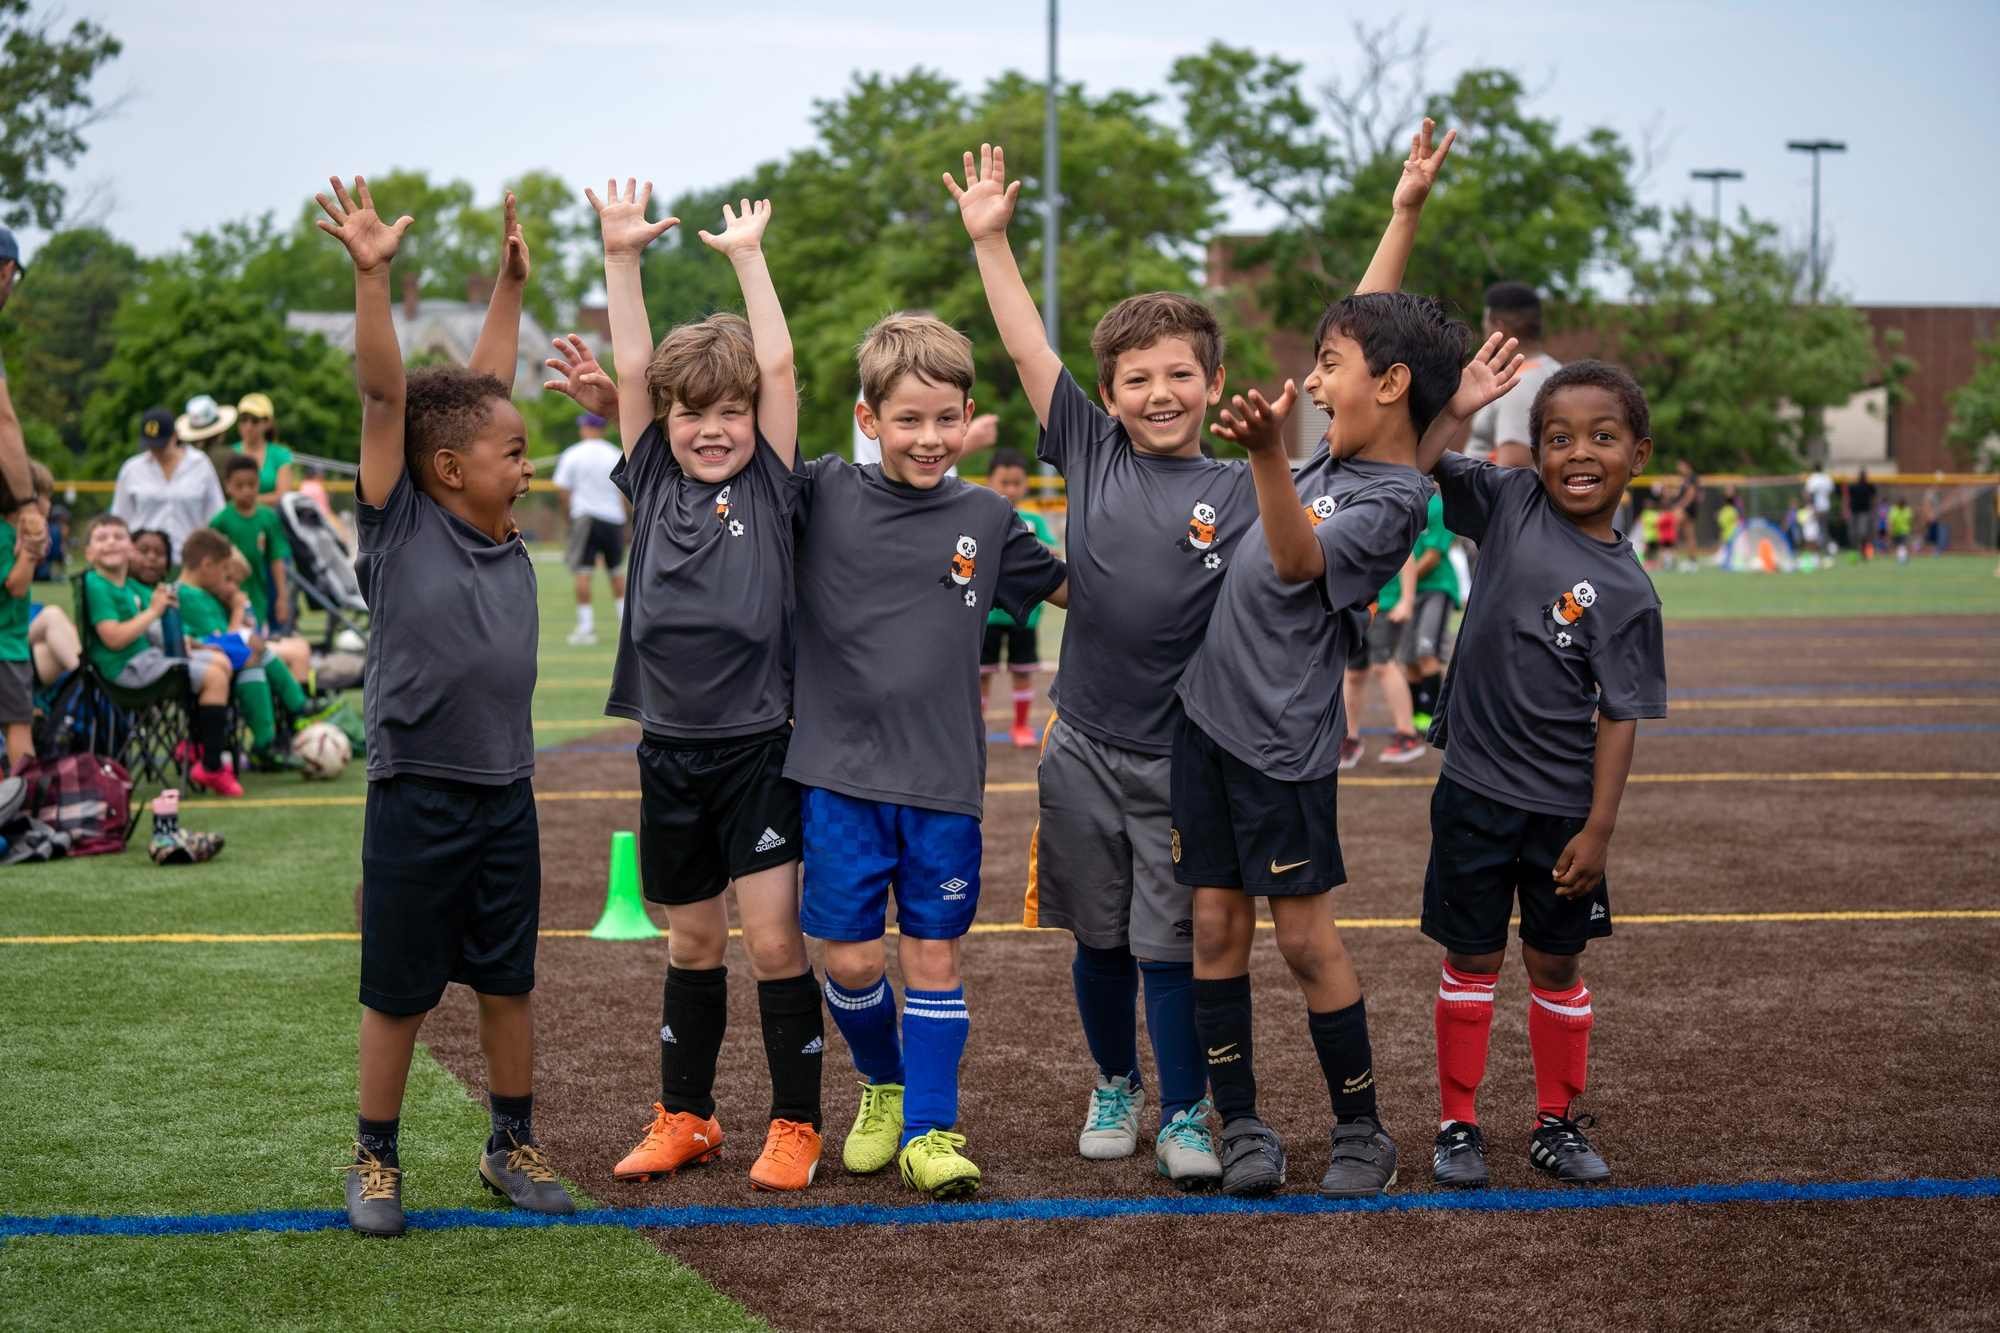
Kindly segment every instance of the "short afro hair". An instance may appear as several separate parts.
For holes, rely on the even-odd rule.
[[[510,399],[508,387],[493,375],[451,365],[415,370],[408,376],[405,401],[405,464],[414,482],[429,476],[434,455],[441,450],[465,448],[491,421],[492,401]]]
[[[1618,400],[1623,417],[1635,440],[1648,438],[1650,434],[1650,413],[1644,391],[1631,374],[1622,368],[1602,361],[1587,359],[1562,366],[1539,387],[1530,409],[1531,447],[1540,448],[1548,404],[1553,393],[1571,387],[1593,387],[1605,390]]]
[[[1002,446],[994,449],[987,470],[989,474],[1005,469],[1017,469],[1025,472],[1028,466],[1026,458],[1018,449]]]
[[[1485,306],[1496,326],[1513,338],[1539,342],[1543,335],[1542,308],[1540,296],[1532,286],[1518,282],[1500,282],[1489,287],[1485,294]]]
[[[182,564],[184,570],[190,570],[213,561],[226,561],[235,551],[233,544],[222,532],[211,528],[198,528],[189,532],[182,544]]]
[[[663,420],[675,404],[699,411],[719,402],[739,400],[755,408],[759,386],[759,373],[750,324],[741,316],[719,312],[704,319],[675,327],[660,344],[646,370],[646,383],[655,419]]]
[[[1177,293],[1161,291],[1130,296],[1112,306],[1099,320],[1090,338],[1100,387],[1111,387],[1120,354],[1148,348],[1171,336],[1186,339],[1202,367],[1205,379],[1211,382],[1223,362],[1224,336],[1215,314],[1202,302]]]
[[[1450,316],[1441,302],[1434,298],[1394,291],[1352,295],[1330,305],[1320,318],[1312,340],[1316,357],[1330,337],[1347,336],[1360,345],[1370,374],[1379,377],[1395,364],[1405,364],[1411,375],[1406,399],[1415,433],[1420,438],[1457,390],[1466,354],[1467,327]]]
[[[244,453],[231,453],[226,459],[223,470],[223,478],[226,483],[229,478],[241,472],[261,473],[261,465],[257,460]]]

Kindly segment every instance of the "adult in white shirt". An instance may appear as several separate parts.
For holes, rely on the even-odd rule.
[[[1825,463],[1821,462],[1815,465],[1804,486],[1809,505],[1815,519],[1815,536],[1807,539],[1813,545],[1823,545],[1831,554],[1835,548],[1832,539],[1832,503],[1837,490],[1836,483],[1827,471]]]
[[[623,456],[620,448],[605,438],[606,419],[588,412],[577,417],[580,440],[560,454],[552,477],[570,526],[565,561],[574,578],[578,622],[566,641],[573,645],[595,644],[592,574],[597,562],[603,562],[611,585],[617,617],[622,621],[626,588],[624,561],[624,533],[628,512],[626,498],[611,479],[611,473]]]
[[[1562,365],[1543,349],[1542,311],[1538,293],[1525,283],[1503,282],[1489,288],[1485,297],[1483,336],[1499,332],[1518,340],[1518,351],[1525,359],[1519,381],[1511,392],[1481,408],[1473,417],[1464,452],[1471,457],[1489,460],[1501,466],[1532,466],[1530,409],[1541,386]]]
[[[178,563],[182,542],[191,531],[203,526],[226,505],[225,497],[213,464],[205,453],[188,447],[177,434],[177,420],[169,410],[157,407],[143,416],[140,431],[141,452],[125,462],[118,471],[110,513],[124,520],[131,530],[154,529],[167,534],[171,558]],[[189,402],[189,413],[182,417],[200,431],[224,416],[211,397],[203,396]],[[219,434],[226,424],[207,433]],[[226,414],[233,421],[234,408]]]

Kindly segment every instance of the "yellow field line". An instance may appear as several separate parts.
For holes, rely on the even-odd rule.
[[[1668,706],[1669,716],[1688,711],[1748,711],[1761,709],[1815,707],[1852,709],[1857,708],[2000,708],[2000,694],[1974,698],[1939,697],[1927,696],[1903,697],[1862,696],[1852,697],[1817,696],[1789,696],[1688,700],[1670,700]]]
[[[1616,917],[1616,925],[1826,924],[1939,920],[2000,921],[2000,909],[1860,909],[1819,911],[1627,914]],[[359,932],[244,933],[165,932],[159,933],[0,936],[0,945],[167,944],[270,944],[360,942]],[[1338,918],[1341,930],[1388,930],[1417,929],[1420,920],[1414,917]],[[1043,933],[1017,922],[974,923],[969,933],[985,935]],[[540,937],[558,939],[589,938],[590,932],[582,929],[543,929]],[[1271,929],[1271,922],[1260,922],[1260,928]],[[730,934],[741,937],[740,928]]]

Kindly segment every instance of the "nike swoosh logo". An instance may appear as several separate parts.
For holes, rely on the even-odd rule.
[[[1235,1049],[1238,1044],[1233,1042],[1222,1046],[1207,1049],[1207,1054],[1210,1059],[1217,1059]]]
[[[1272,874],[1283,874],[1309,864],[1310,858],[1279,866],[1274,858],[1270,863],[1269,869]]]

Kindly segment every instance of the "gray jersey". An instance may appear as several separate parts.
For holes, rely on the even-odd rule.
[[[987,742],[979,689],[979,653],[988,613],[996,605],[1018,619],[1064,581],[1064,568],[998,493],[950,477],[928,492],[890,482],[876,465],[856,466],[832,455],[807,463],[799,545],[795,723],[785,775],[797,782],[860,798],[978,816],[982,812]]]
[[[1071,582],[1060,669],[1051,697],[1067,723],[1095,740],[1146,754],[1169,755],[1178,706],[1175,688],[1202,639],[1226,570],[1257,513],[1253,483],[1245,463],[1148,455],[1135,450],[1123,425],[1100,408],[1066,370],[1055,390],[1037,454],[1065,474],[1068,506],[1064,549]]]
[[[1334,772],[1345,731],[1342,686],[1349,649],[1362,627],[1362,609],[1403,565],[1424,525],[1431,485],[1415,468],[1363,460],[1335,461],[1324,442],[1293,478],[1324,555],[1325,571],[1315,583],[1289,583],[1279,580],[1259,521],[1243,536],[1237,559],[1229,568],[1205,640],[1187,670],[1178,689],[1189,718],[1222,748],[1269,777],[1292,782],[1312,781]]]
[[[539,626],[536,577],[531,559],[517,534],[497,543],[425,495],[404,471],[379,507],[364,500],[357,477],[358,582],[372,619],[365,660],[364,706],[369,780],[413,776],[498,786],[531,776],[535,767],[531,714],[536,679]]]
[[[1530,410],[1541,385],[1561,368],[1561,363],[1544,352],[1525,362],[1519,382],[1509,393],[1479,409],[1473,417],[1470,434],[1464,452],[1467,457],[1490,460],[1500,443],[1512,441],[1533,447],[1536,442],[1530,437]]]
[[[626,615],[621,626],[607,714],[639,722],[649,732],[676,739],[703,740],[753,735],[784,726],[791,713],[794,516],[801,484],[760,434],[747,465],[725,483],[703,483],[684,473],[656,422],[612,469],[611,479],[633,503],[633,530]]]
[[[1586,536],[1555,509],[1534,469],[1501,468],[1447,453],[1437,471],[1447,526],[1479,543],[1479,560],[1440,714],[1446,776],[1499,802],[1542,813],[1586,817],[1591,807],[1595,745],[1594,714],[1617,720],[1664,717],[1667,709],[1661,602],[1625,539],[1607,543]]]

